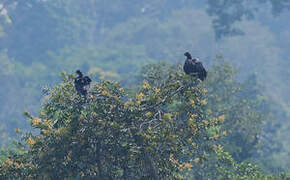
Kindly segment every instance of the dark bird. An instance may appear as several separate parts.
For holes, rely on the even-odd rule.
[[[198,58],[192,59],[192,57],[190,53],[188,52],[184,53],[184,54],[187,58],[184,64],[183,69],[186,74],[190,74],[197,77],[198,78],[203,81],[204,80],[206,79],[207,73],[207,72]]]
[[[91,79],[87,76],[86,75],[83,79],[83,86],[84,84],[83,88],[85,92],[85,96],[87,94],[90,88]]]
[[[83,94],[83,88],[82,84],[84,84],[82,82],[83,76],[82,72],[79,70],[77,70],[76,73],[78,76],[75,78],[74,83],[76,90],[78,93],[79,94]]]
[[[81,71],[79,70],[77,70],[76,73],[78,76],[75,78],[74,83],[77,93],[80,95],[86,96],[88,92],[91,81],[91,79],[87,76],[83,77],[83,75]]]

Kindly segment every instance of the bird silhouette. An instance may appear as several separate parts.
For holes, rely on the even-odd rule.
[[[192,57],[190,53],[189,52],[185,52],[184,55],[188,58],[185,61],[183,68],[183,69],[186,74],[194,76],[203,81],[205,80],[207,76],[207,72],[200,61],[199,58],[192,59]]]
[[[75,79],[74,82],[75,88],[78,94],[84,96],[86,96],[88,92],[91,81],[91,79],[87,76],[83,76],[82,72],[79,70],[77,70],[76,73],[78,75]]]

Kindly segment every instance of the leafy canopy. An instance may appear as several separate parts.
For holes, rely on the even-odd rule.
[[[213,149],[216,136],[208,131],[222,122],[217,119],[208,119],[202,108],[206,105],[205,92],[197,80],[178,71],[172,73],[160,84],[153,78],[149,81],[144,81],[134,96],[129,96],[119,84],[108,81],[103,81],[92,85],[90,94],[87,98],[78,96],[73,85],[73,75],[66,76],[63,72],[63,82],[50,90],[46,96],[39,117],[33,117],[27,113],[32,125],[42,133],[38,135],[26,134],[24,140],[28,146],[24,154],[14,159],[8,158],[1,167],[1,177],[11,177],[51,178],[98,177],[103,179],[110,178],[140,178],[177,177],[182,170],[191,168],[198,163],[202,163]]]

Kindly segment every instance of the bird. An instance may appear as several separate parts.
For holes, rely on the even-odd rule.
[[[78,75],[74,80],[74,82],[75,88],[78,94],[81,95],[86,96],[88,92],[91,81],[91,79],[87,76],[83,77],[83,75],[81,71],[79,70],[77,70],[76,73]]]
[[[196,58],[192,59],[192,57],[190,53],[189,52],[185,52],[184,55],[188,58],[185,61],[183,68],[184,72],[189,75],[192,75],[196,77],[202,81],[204,81],[205,80],[207,76],[207,72],[200,61],[199,58]]]
[[[83,88],[85,92],[85,96],[87,94],[90,88],[91,79],[87,76],[86,75],[83,79]]]
[[[76,74],[79,76],[74,79],[74,83],[76,90],[78,93],[78,94],[82,94],[82,88],[83,90],[82,83],[83,85],[82,81],[83,75],[81,71],[79,69],[78,71],[77,69]]]

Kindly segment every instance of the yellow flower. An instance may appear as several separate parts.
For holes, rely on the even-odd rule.
[[[146,89],[150,89],[151,87],[148,82],[143,82],[143,88]]]
[[[206,94],[208,92],[207,89],[203,88],[202,91],[203,94]]]
[[[196,104],[194,103],[196,102],[192,99],[189,99],[189,103],[192,105]]]
[[[213,123],[217,123],[218,121],[218,119],[214,117],[209,120]]]
[[[178,174],[177,177],[179,179],[183,179],[183,176],[180,174]]]
[[[133,104],[132,100],[130,98],[130,100],[124,103],[124,106],[128,108],[130,106]]]
[[[212,137],[216,140],[220,137],[220,134],[217,134]]]
[[[6,162],[10,167],[13,163],[13,162],[10,158],[8,158],[7,157]]]
[[[173,163],[176,164],[180,163],[177,161],[179,160],[174,159],[173,158]]]
[[[14,162],[14,164],[15,168],[19,168],[21,166],[16,162]]]
[[[174,155],[172,154],[170,154],[170,158],[173,159]]]
[[[55,130],[55,134],[59,135],[64,132],[65,128],[61,127],[62,128],[57,128],[59,129]]]
[[[146,134],[143,136],[147,139],[150,139],[152,137],[150,135]]]
[[[29,176],[28,174],[28,179],[31,180],[33,180],[33,176],[30,174]]]
[[[29,137],[27,141],[27,145],[28,144],[32,146],[35,144],[35,140],[31,137]]]
[[[201,103],[201,105],[206,105],[207,103],[207,101],[206,100],[202,100]]]
[[[223,150],[223,148],[219,143],[219,145],[215,145],[212,147],[216,150]]]
[[[172,120],[172,114],[170,113],[165,113],[164,115],[164,119],[168,120]]]
[[[19,128],[15,128],[15,132],[18,133],[22,132],[21,131]]]
[[[227,135],[227,131],[223,131],[223,133],[222,133],[225,137]]]
[[[46,116],[46,113],[45,112],[41,112],[40,115],[41,116]]]
[[[50,130],[42,130],[42,133],[45,135],[49,134]]]
[[[195,114],[191,114],[190,118],[194,119],[197,115]]]
[[[108,95],[108,91],[104,90],[102,91],[102,95],[105,95],[103,96]]]
[[[43,122],[44,125],[48,125],[48,120],[45,119]]]
[[[119,88],[119,91],[122,92],[125,90],[123,88]]]
[[[31,169],[35,168],[35,167],[31,162],[29,165],[30,170]]]
[[[181,170],[183,169],[183,165],[181,163],[179,166],[180,171]]]
[[[184,166],[185,168],[190,169],[192,166],[193,165],[189,163],[185,163]]]
[[[199,159],[198,157],[194,159],[195,164],[196,163],[199,163],[200,161],[200,157]]]
[[[136,106],[137,104],[139,106],[141,103],[140,99],[139,101],[138,99],[136,102]]]
[[[125,107],[129,107],[129,102],[125,102],[124,105]]]
[[[150,112],[148,112],[144,115],[147,117],[153,116],[152,115],[152,113]]]
[[[137,99],[141,99],[144,98],[144,94],[142,92],[137,95]]]
[[[154,88],[155,93],[159,93],[160,91],[160,89],[158,88]]]
[[[159,96],[157,99],[158,104],[159,103],[163,101],[162,100]]]
[[[194,119],[190,118],[188,121],[188,125],[190,126],[194,126],[195,124],[195,123]]]
[[[113,96],[113,98],[117,101],[119,101],[121,99],[117,96]]]
[[[24,164],[22,163],[20,163],[19,167],[22,168],[24,167]]]
[[[212,114],[212,112],[209,108],[207,111],[208,114]]]
[[[97,113],[96,112],[92,112],[91,115],[93,116],[97,116]]]
[[[206,120],[205,120],[202,122],[206,125],[209,125],[209,122]]]
[[[40,124],[41,123],[41,119],[39,118],[33,118],[31,121],[31,123],[35,126]]]
[[[52,126],[51,120],[44,120],[43,123],[44,125],[49,127],[50,129]]]
[[[218,120],[223,123],[225,119],[225,115],[222,115],[218,117]]]

